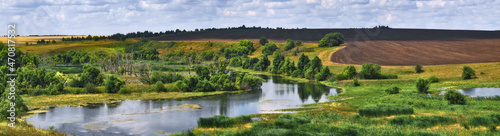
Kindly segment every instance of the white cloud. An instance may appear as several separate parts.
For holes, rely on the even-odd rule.
[[[333,0],[170,0],[166,1],[158,0],[123,1],[119,0],[26,0],[20,1],[6,0],[5,4],[0,7],[0,16],[4,25],[10,22],[19,23],[21,34],[104,34],[123,33],[148,30],[155,31],[164,31],[178,28],[190,30],[198,28],[239,26],[244,24],[248,26],[306,28],[322,28],[333,27],[337,28],[364,27],[372,27],[376,25],[388,25],[392,27],[430,28],[453,29],[467,29],[500,30],[500,12],[500,1],[490,0],[473,1],[423,0]],[[0,27],[0,32],[6,31],[6,27]]]

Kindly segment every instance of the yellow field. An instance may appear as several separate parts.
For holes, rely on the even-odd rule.
[[[17,37],[14,39],[16,43],[16,45],[25,45],[25,42],[27,42],[32,44],[36,44],[37,41],[43,39],[46,41],[49,40],[51,41],[54,40],[57,42],[61,42],[63,37],[68,38],[72,36],[24,36],[22,37]],[[1,41],[5,44],[7,43],[8,37],[0,37],[0,41]],[[73,36],[76,37],[82,37],[80,36]]]

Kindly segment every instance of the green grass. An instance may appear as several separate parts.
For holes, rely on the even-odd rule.
[[[377,105],[369,105],[359,109],[359,114],[362,116],[374,117],[383,116],[387,116],[405,114],[413,114],[414,112],[413,108],[408,106],[395,105],[391,105],[379,104]]]
[[[415,117],[409,116],[403,116],[395,117],[390,119],[389,122],[392,125],[399,125],[403,126],[408,125],[412,125],[423,128],[431,127],[437,125],[445,125],[449,124],[456,123],[456,119],[452,117],[442,116],[435,115],[433,116],[419,116]]]

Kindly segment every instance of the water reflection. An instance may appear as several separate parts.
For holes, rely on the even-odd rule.
[[[331,101],[326,99],[326,95],[337,94],[336,89],[313,83],[298,83],[278,77],[260,76],[266,80],[261,89],[242,94],[229,94],[177,101],[177,100],[156,101],[150,100],[139,101],[137,100],[126,100],[118,103],[106,104],[92,104],[81,108],[69,107],[57,107],[49,109],[49,112],[26,119],[33,122],[34,126],[45,129],[52,125],[61,132],[73,135],[161,135],[154,132],[164,132],[169,133],[182,131],[194,128],[197,124],[197,120],[201,117],[208,117],[216,115],[226,115],[232,117],[243,115],[258,113],[275,113],[279,109],[296,108],[303,104]]]

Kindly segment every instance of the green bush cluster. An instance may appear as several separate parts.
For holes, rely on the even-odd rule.
[[[467,79],[471,79],[475,77],[475,69],[474,71],[471,67],[467,66],[464,66],[462,70],[463,70],[462,75],[462,79],[466,80]]]
[[[330,33],[325,35],[319,42],[318,46],[321,47],[326,47],[339,46],[344,43],[344,37],[341,33],[337,32],[333,33]]]
[[[432,76],[427,79],[428,80],[432,83],[438,83],[439,82],[439,78],[435,76]]]
[[[418,64],[416,64],[415,67],[415,71],[416,73],[420,73],[424,72],[423,67],[422,65]]]
[[[399,93],[401,89],[395,86],[390,88],[389,88],[385,90],[386,93],[391,94],[398,94]]]
[[[359,115],[364,116],[372,117],[383,116],[397,115],[404,114],[413,114],[414,112],[413,108],[408,106],[395,105],[391,105],[379,104],[377,105],[372,105],[366,106],[358,110],[359,114]]]
[[[105,92],[108,93],[117,93],[125,83],[124,81],[119,80],[116,76],[112,75],[111,75],[107,77],[105,83],[104,82],[105,86]]]
[[[381,69],[380,65],[375,64],[371,63],[366,63],[362,65],[362,69],[359,73],[360,76],[365,79],[397,79],[397,75],[393,74],[383,74],[381,73]]]
[[[416,87],[418,91],[418,92],[423,93],[428,93],[428,90],[430,86],[431,82],[428,80],[422,78],[418,78],[420,79],[417,79],[416,83]]]
[[[455,90],[450,90],[445,93],[445,98],[447,99],[449,104],[452,105],[450,104],[465,105],[466,103],[465,96],[459,92]]]
[[[425,128],[434,126],[439,125],[443,125],[456,123],[456,119],[452,117],[442,116],[435,115],[431,116],[419,116],[415,117],[409,116],[401,116],[392,118],[389,120],[390,124],[395,125],[403,125],[401,126],[411,125],[416,126],[421,128]]]

